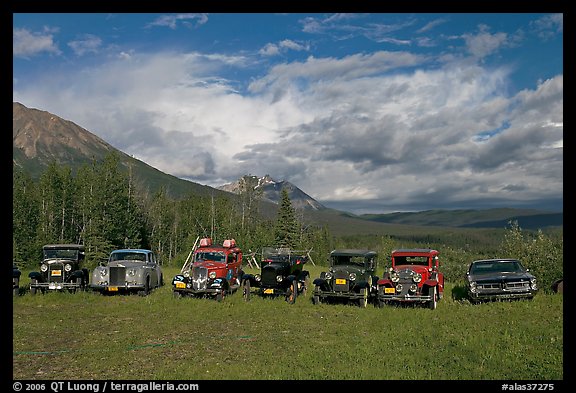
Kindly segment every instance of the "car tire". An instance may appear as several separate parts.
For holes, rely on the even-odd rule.
[[[225,291],[223,290],[219,292],[216,295],[216,301],[218,302],[222,302],[224,300],[225,296]]]
[[[293,280],[289,290],[289,293],[286,299],[287,300],[289,304],[294,304],[296,301],[298,294],[298,282],[297,280]]]
[[[309,280],[309,276],[306,276],[302,284],[302,288],[300,294],[301,296],[305,296],[306,295],[309,284],[310,278]]]
[[[319,286],[317,284],[315,287],[314,293],[315,292],[312,298],[312,301],[314,305],[316,305],[320,304],[320,297],[315,293],[319,290]]]
[[[13,296],[18,296],[19,294],[19,278],[16,278],[15,282],[15,286],[13,288]]]
[[[32,295],[36,295],[38,291],[38,288],[32,286],[35,285],[39,282],[38,281],[37,279],[31,279],[30,294]]]
[[[368,288],[363,288],[359,291],[362,296],[363,297],[359,299],[359,306],[362,308],[366,308],[368,303]]]
[[[177,299],[179,299],[183,297],[182,293],[179,291],[173,291],[173,297]]]
[[[144,287],[143,289],[138,291],[138,295],[142,296],[146,296],[149,294],[150,290],[149,278],[146,278]]]
[[[435,310],[437,307],[437,290],[436,286],[432,286],[434,287],[429,288],[429,295],[431,296],[431,300],[429,301],[428,305],[430,309]]]
[[[250,301],[251,291],[250,279],[245,279],[243,286],[243,297],[245,301]]]

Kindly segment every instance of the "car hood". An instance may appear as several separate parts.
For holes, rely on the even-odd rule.
[[[121,260],[119,261],[113,261],[108,263],[108,267],[119,267],[134,268],[143,267],[145,264],[142,262],[138,262],[126,260]]]
[[[519,272],[498,272],[494,273],[472,274],[468,275],[470,281],[483,282],[499,282],[522,281],[528,281],[534,277],[534,276],[528,273]]]

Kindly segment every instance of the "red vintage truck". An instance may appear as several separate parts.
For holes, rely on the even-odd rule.
[[[191,260],[186,262],[181,270],[172,280],[174,297],[190,296],[214,298],[218,301],[222,301],[226,295],[233,293],[240,287],[240,280],[242,276],[242,251],[237,245],[234,239],[228,239],[223,241],[222,245],[214,245],[211,238],[204,238],[200,240],[199,247],[194,250]]]

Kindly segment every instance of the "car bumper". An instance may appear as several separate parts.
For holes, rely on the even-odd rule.
[[[387,301],[408,302],[428,302],[433,300],[431,295],[379,295],[378,300],[383,301]]]
[[[469,290],[468,294],[470,299],[478,301],[481,300],[496,300],[500,299],[504,300],[509,299],[529,299],[534,297],[535,292],[470,292]]]
[[[110,292],[131,291],[142,290],[146,287],[142,284],[132,284],[116,286],[114,285],[95,285],[93,284],[89,286],[92,290],[104,292]]]
[[[42,282],[44,283],[39,283],[31,284],[30,286],[31,288],[44,289],[52,290],[73,289],[80,288],[81,286],[76,283],[64,282],[60,283],[56,282]]]
[[[362,299],[364,298],[364,294],[355,292],[347,292],[325,291],[314,291],[313,296],[317,296],[321,298],[337,298],[358,299]]]

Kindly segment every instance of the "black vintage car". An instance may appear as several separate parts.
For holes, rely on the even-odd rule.
[[[332,251],[329,258],[330,266],[328,271],[321,273],[320,277],[314,280],[313,304],[318,304],[322,301],[340,299],[348,301],[357,301],[360,307],[366,307],[371,297],[375,294],[378,277],[374,275],[377,268],[377,258],[378,254],[374,251],[359,249],[342,249]]]
[[[31,280],[30,287],[30,294],[35,295],[39,290],[43,293],[47,290],[67,290],[74,293],[77,289],[86,290],[89,280],[89,271],[81,266],[85,256],[85,249],[84,245],[74,244],[48,244],[43,247],[43,259],[40,265],[40,271],[35,271],[28,274]]]
[[[490,300],[528,299],[532,299],[538,290],[535,276],[530,273],[517,259],[487,259],[473,261],[469,266],[465,279],[465,283],[469,299],[474,303]]]
[[[297,297],[305,295],[307,290],[309,279],[309,272],[303,268],[308,259],[305,254],[298,251],[294,251],[284,248],[274,248],[268,247],[263,250],[263,258],[261,264],[261,274],[250,274],[246,273],[242,275],[243,296],[246,301],[249,301],[252,292],[264,297],[273,297],[284,296],[286,301],[292,304],[296,302]]]
[[[13,295],[15,296],[19,295],[20,287],[19,282],[20,284],[20,280],[21,272],[15,263],[13,263]]]

